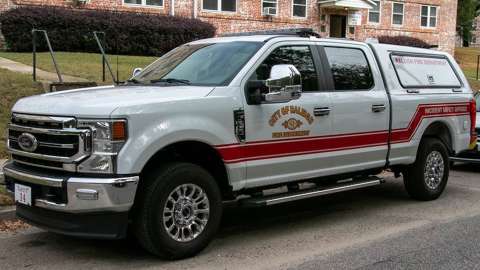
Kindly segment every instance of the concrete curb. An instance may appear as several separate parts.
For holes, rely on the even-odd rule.
[[[0,221],[5,220],[11,220],[16,219],[16,207],[14,206],[8,206],[4,207],[0,207]]]

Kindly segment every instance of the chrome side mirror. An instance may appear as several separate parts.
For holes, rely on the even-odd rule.
[[[266,85],[269,89],[269,93],[265,94],[264,99],[264,103],[280,103],[287,102],[293,100],[299,99],[301,95],[302,90],[301,75],[295,66],[288,64],[281,64],[279,65],[274,65],[271,69],[270,74],[270,78],[266,80]]]
[[[135,77],[142,72],[143,69],[141,68],[137,68],[139,67],[135,68],[134,69],[132,73],[132,77]]]

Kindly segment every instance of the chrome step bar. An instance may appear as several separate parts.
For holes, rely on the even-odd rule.
[[[338,183],[338,184],[326,187],[317,187],[293,192],[289,192],[260,197],[254,197],[243,199],[239,201],[240,206],[246,207],[250,207],[267,206],[290,202],[305,199],[327,195],[342,192],[379,185],[385,182],[385,180],[381,178],[375,176],[371,176],[367,178],[362,180],[354,180],[347,182]]]

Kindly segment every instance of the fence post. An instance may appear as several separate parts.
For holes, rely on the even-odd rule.
[[[33,81],[36,82],[36,30],[34,29],[32,29],[32,37],[33,53],[32,57],[33,61],[33,69],[32,73],[33,77]]]
[[[479,80],[479,76],[480,60],[480,55],[477,55],[477,64],[476,77],[477,82]]]

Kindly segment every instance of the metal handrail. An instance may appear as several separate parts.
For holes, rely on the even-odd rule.
[[[36,81],[36,44],[36,33],[40,32],[43,33],[46,41],[54,66],[60,83],[63,83],[63,79],[58,67],[52,47],[46,30],[32,29],[32,34],[33,54],[33,81]]]
[[[109,62],[107,58],[106,57],[105,51],[98,36],[98,34],[102,34],[105,39],[105,32],[95,31],[93,33],[100,50],[101,54],[102,52],[102,57],[103,63],[106,63],[108,69],[114,83],[114,84],[118,84],[117,78],[115,76],[112,70]]]

